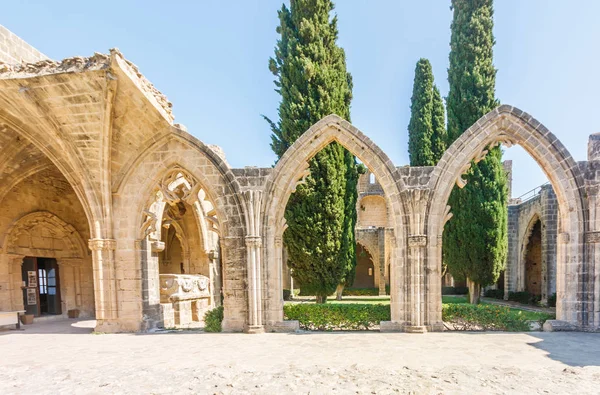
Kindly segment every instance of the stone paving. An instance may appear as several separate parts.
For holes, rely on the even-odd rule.
[[[204,393],[210,394],[275,393],[402,393],[425,394],[454,393],[597,393],[600,385],[600,334],[584,333],[430,333],[425,335],[369,332],[274,334],[255,335],[239,334],[212,334],[190,331],[166,334],[92,334],[94,321],[65,320],[31,325],[20,331],[10,330],[0,332],[0,394],[31,394],[81,393],[106,394],[137,393],[145,394]]]

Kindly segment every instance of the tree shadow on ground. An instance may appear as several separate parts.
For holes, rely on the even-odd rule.
[[[536,341],[528,342],[529,345],[548,353],[549,358],[573,367],[600,366],[600,333],[570,332],[530,332],[529,335],[542,341]]]

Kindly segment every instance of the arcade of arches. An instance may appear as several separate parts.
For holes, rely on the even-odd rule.
[[[361,284],[390,289],[392,321],[381,323],[382,330],[419,331],[441,329],[441,237],[444,224],[453,214],[446,201],[454,185],[465,185],[462,176],[472,161],[481,159],[490,145],[519,144],[541,165],[552,185],[557,203],[555,267],[552,287],[539,279],[544,257],[537,246],[544,233],[543,217],[527,222],[528,242],[515,247],[528,271],[507,275],[507,283],[517,281],[546,295],[555,287],[557,298],[557,324],[576,329],[597,329],[600,325],[600,209],[600,136],[590,136],[588,161],[576,163],[561,142],[532,116],[504,104],[481,119],[454,142],[435,167],[396,167],[385,153],[356,128],[333,114],[325,118],[304,133],[273,168],[230,168],[221,149],[201,142],[174,121],[169,101],[120,53],[114,49],[109,54],[17,65],[1,65],[0,79],[0,310],[27,310],[36,315],[74,315],[96,317],[98,332],[143,331],[162,326],[193,326],[201,321],[204,310],[224,305],[224,331],[295,331],[298,322],[284,321],[282,296],[285,268],[282,235],[286,227],[283,215],[290,194],[307,173],[307,161],[327,144],[337,140],[370,169],[359,182],[357,237],[360,255],[365,261]]]

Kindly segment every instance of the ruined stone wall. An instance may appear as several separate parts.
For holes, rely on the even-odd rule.
[[[0,62],[12,64],[16,64],[24,62],[31,63],[49,58],[0,24]]]
[[[357,227],[385,227],[388,223],[388,212],[384,196],[378,195],[369,195],[359,198],[358,202],[357,219]]]
[[[556,292],[556,264],[558,217],[558,202],[551,185],[547,184],[543,186],[538,194],[533,198],[517,204],[510,204],[508,208],[508,249],[507,264],[505,274],[505,298],[509,297],[507,292],[516,292],[525,291],[527,287],[527,277],[525,268],[526,256],[531,229],[537,219],[541,220],[541,242],[542,300]]]

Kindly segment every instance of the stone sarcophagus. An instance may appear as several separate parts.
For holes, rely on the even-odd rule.
[[[186,327],[202,326],[204,315],[211,307],[210,281],[208,277],[201,275],[175,274],[160,274],[160,298],[162,315],[165,328]]]

